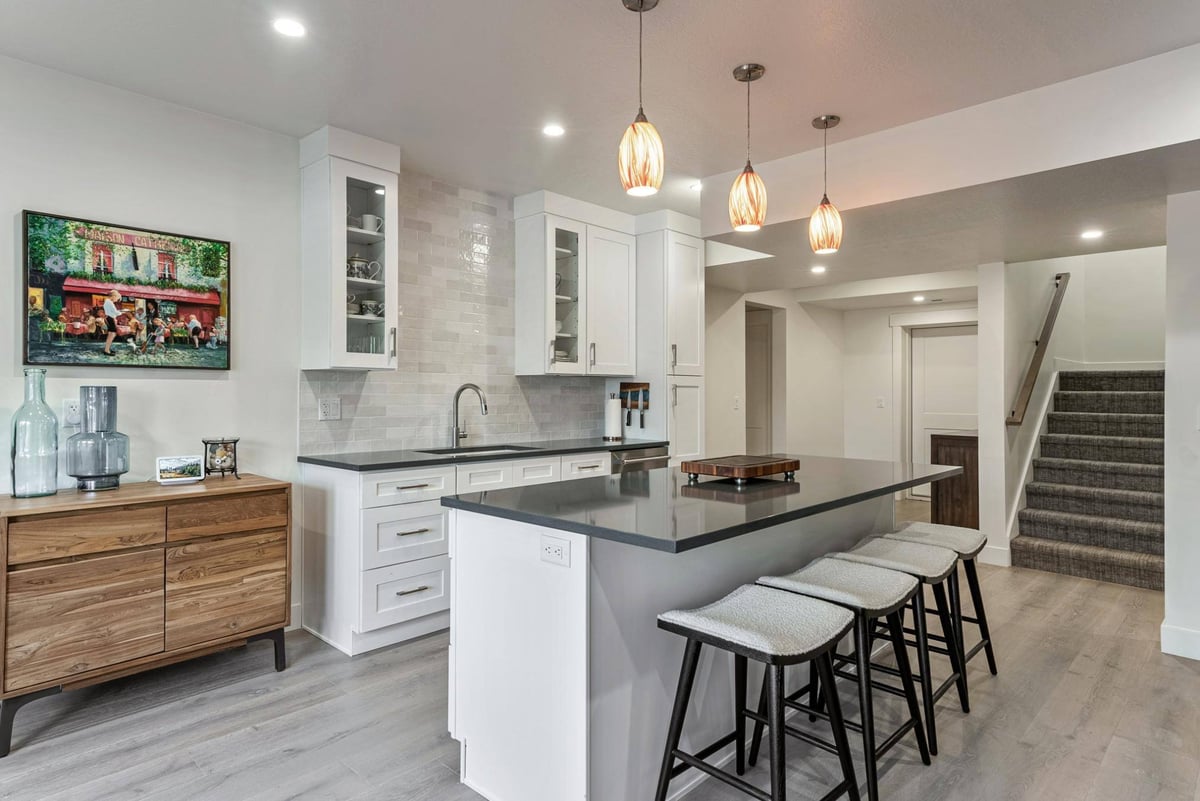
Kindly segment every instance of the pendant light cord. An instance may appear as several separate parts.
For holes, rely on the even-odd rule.
[[[750,82],[750,81],[746,81],[747,93],[747,132],[746,141],[747,165],[750,165],[751,122]]]
[[[827,141],[829,124],[827,119],[824,124],[824,133],[823,154],[824,164],[823,195],[827,197],[827,176],[828,172],[827,163]]]
[[[639,115],[643,112],[642,86],[643,78],[643,21],[644,9],[639,5],[638,17],[639,21],[639,59],[638,63],[639,73]]]

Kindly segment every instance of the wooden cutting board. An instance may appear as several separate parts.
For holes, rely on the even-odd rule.
[[[688,474],[690,479],[696,481],[700,475],[735,479],[741,481],[783,473],[786,479],[792,479],[799,466],[799,459],[775,456],[736,455],[707,459],[682,462],[680,466],[681,472]]]

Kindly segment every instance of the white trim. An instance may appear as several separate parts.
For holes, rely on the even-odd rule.
[[[700,220],[669,209],[665,209],[635,216],[633,221],[636,234],[648,233],[661,230],[669,230],[698,238],[701,236]]]
[[[1165,369],[1165,362],[1161,361],[1104,362],[1086,362],[1073,360],[1055,356],[1054,362],[1056,371],[1126,371],[1149,370],[1160,370]]]
[[[932,327],[949,326],[973,323],[977,324],[979,319],[977,307],[954,309],[943,309],[908,312],[899,312],[889,315],[889,326],[894,327]]]
[[[1200,661],[1200,631],[1172,625],[1164,621],[1160,629],[1160,646],[1163,653],[1187,658]]]
[[[991,545],[987,545],[980,553],[976,559],[983,564],[1005,567],[1011,567],[1011,550],[1007,547],[1000,547]]]
[[[1026,507],[1025,488],[1029,482],[1033,459],[1040,455],[1040,445],[1042,436],[1048,433],[1048,421],[1047,416],[1055,393],[1058,389],[1059,381],[1059,373],[1056,369],[1050,376],[1050,388],[1040,400],[1036,409],[1034,419],[1038,420],[1039,430],[1037,435],[1031,439],[1026,452],[1020,455],[1022,462],[1022,470],[1018,485],[1018,493],[1007,512],[1006,529],[1009,543],[1017,536],[1017,532],[1019,511]]]
[[[628,234],[634,234],[635,218],[631,215],[591,203],[544,190],[514,197],[514,216],[516,220],[540,214],[550,214]]]

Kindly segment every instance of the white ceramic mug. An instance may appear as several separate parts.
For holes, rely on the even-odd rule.
[[[375,215],[363,213],[361,220],[361,228],[369,231],[376,232],[382,231],[383,225],[383,219]]]

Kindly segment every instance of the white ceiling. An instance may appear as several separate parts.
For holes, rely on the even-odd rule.
[[[745,292],[808,287],[893,276],[956,270],[996,261],[1016,262],[1165,244],[1166,195],[1170,193],[1200,189],[1200,140],[1189,143],[962,189],[850,210],[844,213],[845,235],[840,252],[830,256],[813,256],[807,240],[808,219],[771,224],[754,234],[723,234],[712,239],[769,254],[774,257],[708,268],[707,283]],[[1106,232],[1100,240],[1081,240],[1080,231],[1094,227]],[[824,274],[814,275],[809,268],[818,263],[828,268]]]
[[[846,120],[830,137],[839,141],[1200,42],[1200,3],[1190,0],[935,0],[814,2],[805,0],[664,0],[646,18],[646,112],[665,137],[668,162],[667,190],[651,200],[630,200],[621,193],[615,175],[615,146],[636,110],[636,17],[615,0],[463,0],[459,2],[372,0],[0,0],[0,53],[299,137],[327,123],[403,145],[408,166],[463,185],[507,193],[549,189],[627,211],[667,207],[698,214],[698,196],[688,188],[697,178],[737,167],[743,159],[743,88],[729,77],[732,66],[750,59],[767,64],[767,76],[755,86],[755,160],[765,161],[816,147],[821,139],[808,120],[819,113],[838,112]],[[311,34],[303,40],[286,40],[270,31],[270,19],[284,14],[304,20]],[[562,140],[545,140],[539,130],[549,119],[562,122],[569,131]]]

